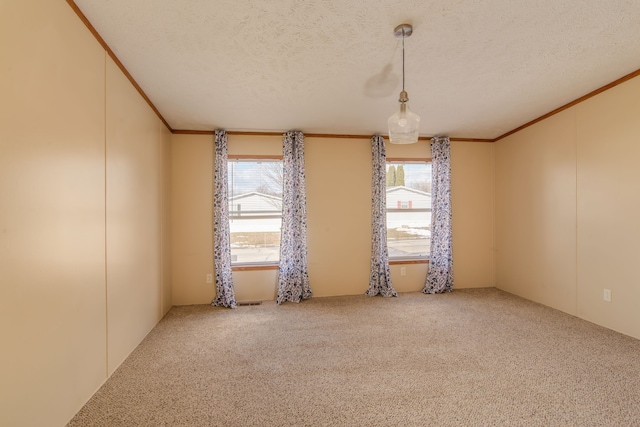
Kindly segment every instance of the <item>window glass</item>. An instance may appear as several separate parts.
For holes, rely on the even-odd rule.
[[[431,223],[431,162],[398,162],[388,161],[387,166],[386,190],[387,224],[387,242],[390,259],[421,259],[428,258],[430,251]]]
[[[232,265],[246,264],[253,265],[272,264],[277,263],[279,259],[282,207],[282,160],[228,160],[229,209],[231,254]]]

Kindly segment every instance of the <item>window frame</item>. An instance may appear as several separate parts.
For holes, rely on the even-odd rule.
[[[430,250],[429,255],[422,257],[388,257],[389,263],[390,265],[413,264],[428,264],[430,261]],[[416,158],[394,157],[387,157],[385,160],[385,166],[388,166],[389,163],[393,164],[402,163],[411,163],[418,164],[423,163],[428,164],[432,164],[432,158]],[[405,209],[390,208],[395,212],[408,211],[417,211],[411,208]],[[385,216],[389,209],[389,208],[388,205],[385,209]],[[387,237],[387,246],[388,244],[388,235]],[[386,187],[386,181],[385,183],[385,189]]]
[[[262,262],[249,262],[243,263],[231,262],[231,267],[232,271],[246,271],[269,270],[277,270],[279,267],[279,259],[278,261]],[[263,162],[276,161],[283,162],[283,155],[236,155],[228,154],[227,159],[227,164],[232,161],[241,162]],[[229,213],[229,220],[232,219],[230,211]]]

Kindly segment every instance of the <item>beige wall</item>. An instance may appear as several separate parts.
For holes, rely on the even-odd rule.
[[[120,75],[97,42],[65,2],[42,0],[3,0],[0,15],[0,195],[0,409],[0,425],[20,426],[65,425],[106,379],[108,375],[137,344],[171,304],[168,270],[161,267],[168,243],[160,240],[168,231],[169,217],[162,209],[169,198],[161,183],[166,180],[163,165],[168,163],[169,134]]]
[[[637,269],[640,251],[640,226],[636,217],[640,206],[640,170],[636,161],[640,153],[638,138],[640,134],[640,78],[635,78],[496,143],[496,282],[498,287],[640,339],[640,275]],[[604,288],[612,290],[612,302],[603,301]]]
[[[309,271],[312,290],[316,297],[361,294],[368,289],[370,257],[371,185],[371,150],[369,139],[343,139],[306,137],[305,142],[307,198]],[[175,305],[209,303],[215,294],[215,285],[206,283],[206,273],[212,273],[212,211],[213,137],[204,135],[172,135],[172,179],[173,299]],[[457,288],[493,286],[493,146],[489,144],[461,142],[452,142],[454,244],[455,279]],[[242,301],[276,299],[276,270],[260,271],[234,271],[233,276],[237,300]],[[252,137],[231,135],[228,140],[229,154],[258,155],[282,155],[281,137]],[[406,264],[406,276],[400,276],[400,265],[392,265],[392,281],[399,292],[422,290],[426,276],[427,264]],[[430,158],[428,142],[422,141],[417,144],[402,146],[388,146],[387,153],[388,158]],[[344,176],[349,176],[349,186],[343,185]],[[334,209],[342,205],[347,209]]]
[[[640,338],[640,220],[640,168],[638,164],[640,151],[640,78],[636,78],[576,106],[577,160],[577,272],[578,282],[577,303],[579,316],[609,328]],[[603,302],[603,288],[611,289],[612,303]]]
[[[574,128],[575,110],[567,110],[495,144],[496,152],[496,173],[495,177],[496,193],[496,282],[499,288],[575,315],[576,275],[576,158]]]
[[[44,2],[14,1],[3,3],[0,21],[0,183],[0,425],[63,425],[104,380],[106,372],[105,238],[104,93],[104,54],[68,6],[61,2]]]
[[[452,183],[452,221],[454,276],[454,288],[494,287],[494,192],[493,188],[494,152],[494,144],[471,142],[455,142],[451,142]]]
[[[172,225],[172,291],[174,304],[182,305],[211,302],[214,293],[213,285],[206,284],[206,274],[213,273],[212,246],[212,204],[213,148],[211,136],[172,135],[171,173]],[[192,183],[201,183],[196,188]]]
[[[315,296],[324,296],[358,294],[364,293],[368,289],[371,242],[371,148],[368,140],[355,139],[351,140],[337,139],[305,138],[305,165],[306,171],[309,268],[310,284]]]
[[[109,57],[106,64],[106,204],[107,270],[108,367],[109,375],[113,372],[162,317],[172,304],[165,289],[171,287],[163,275],[167,273],[163,265],[163,246],[162,237],[168,220],[164,223],[163,206],[165,202],[164,175],[170,133]]]

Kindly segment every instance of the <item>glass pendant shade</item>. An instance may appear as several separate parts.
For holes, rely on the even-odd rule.
[[[389,117],[388,121],[389,139],[392,144],[408,144],[417,142],[419,137],[419,131],[420,117],[409,109],[407,105],[408,99],[405,92],[403,91],[400,98],[400,110]]]

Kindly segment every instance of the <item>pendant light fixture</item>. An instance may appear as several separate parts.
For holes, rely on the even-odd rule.
[[[388,120],[389,139],[392,144],[408,144],[417,142],[419,135],[419,129],[420,117],[416,114],[410,111],[407,104],[408,100],[408,95],[405,90],[404,51],[404,39],[408,37],[412,34],[413,30],[411,24],[401,24],[394,29],[394,34],[396,38],[402,38],[402,90],[399,97],[399,111],[393,114]]]

